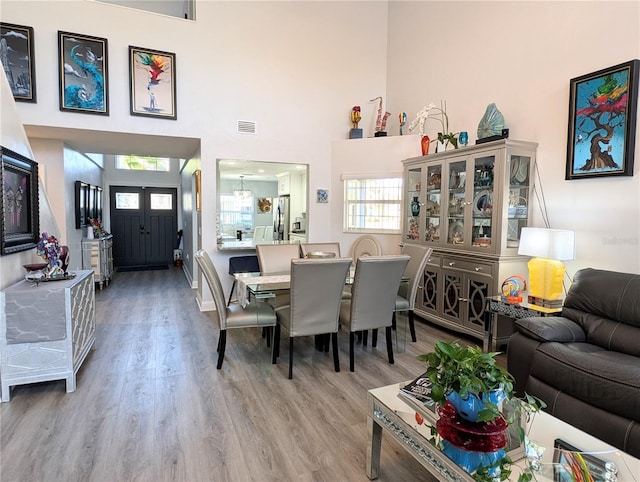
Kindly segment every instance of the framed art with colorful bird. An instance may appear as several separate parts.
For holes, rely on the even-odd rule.
[[[176,93],[176,72],[175,63],[176,57],[174,53],[129,46],[130,88],[130,111],[131,115],[154,117],[175,120],[177,119]]]
[[[640,59],[631,61],[575,78],[570,80],[570,94],[566,180],[607,176],[633,176],[633,169],[636,131],[636,120],[638,97],[638,75],[640,71]]]

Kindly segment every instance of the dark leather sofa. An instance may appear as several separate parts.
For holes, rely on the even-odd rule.
[[[516,393],[521,396],[525,392],[538,397],[547,403],[546,411],[558,418],[636,457],[640,457],[640,275],[629,274],[588,268],[579,271],[575,276],[564,303],[561,316],[524,318],[515,322],[516,331],[510,338],[507,350],[508,370],[514,375]]]

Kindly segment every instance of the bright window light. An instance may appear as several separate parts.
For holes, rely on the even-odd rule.
[[[390,178],[358,179],[345,179],[344,184],[344,197],[345,201],[344,232],[400,234],[401,220],[402,180],[399,176]]]
[[[170,158],[165,158],[148,156],[118,155],[116,158],[116,169],[132,170],[155,171],[168,172],[170,169]]]

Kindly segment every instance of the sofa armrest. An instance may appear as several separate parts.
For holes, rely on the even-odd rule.
[[[528,337],[541,342],[582,342],[586,340],[586,336],[584,331],[579,325],[567,318],[563,317],[532,317],[516,320],[515,324],[517,331]]]

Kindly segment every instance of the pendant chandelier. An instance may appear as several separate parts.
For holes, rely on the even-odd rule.
[[[252,197],[252,191],[248,189],[245,189],[243,181],[244,176],[242,174],[240,177],[240,186],[235,188],[233,192],[235,197],[243,199],[247,199],[251,197]]]

